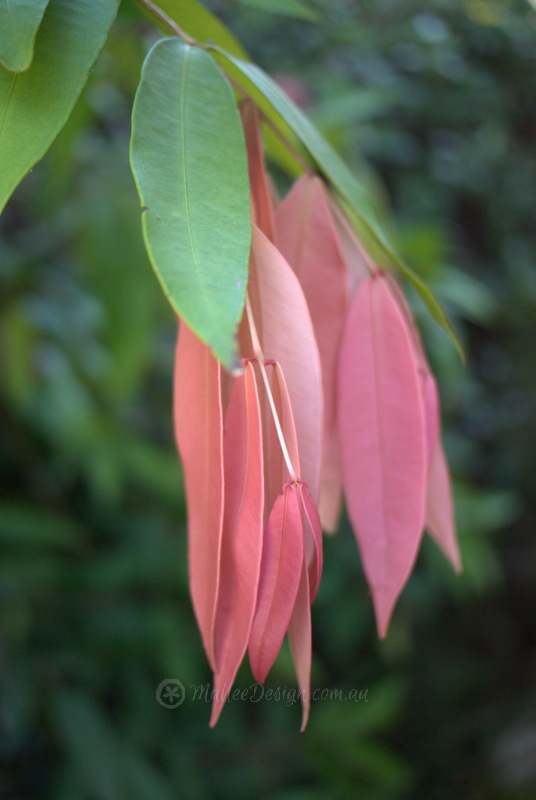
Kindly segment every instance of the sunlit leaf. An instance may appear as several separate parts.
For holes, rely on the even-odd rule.
[[[29,69],[19,75],[0,67],[0,208],[1,212],[14,189],[35,163],[41,159],[66,121],[87,80],[89,71],[103,45],[116,13],[119,0],[51,0],[48,6],[36,38],[33,61]]]
[[[142,223],[145,241],[151,262],[171,304],[192,330],[210,347],[221,362],[229,368],[236,366],[235,334],[245,300],[251,232],[247,160],[243,133],[232,90],[211,56],[204,51],[170,38],[159,41],[147,55],[134,105],[131,151],[131,164],[143,207]]]
[[[27,70],[32,60],[35,37],[43,16],[48,0],[18,0],[14,2],[7,0],[0,0],[0,62],[8,69],[15,72]]]

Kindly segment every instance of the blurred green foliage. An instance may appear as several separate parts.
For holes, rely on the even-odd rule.
[[[536,228],[534,224],[536,173],[536,11],[523,0],[339,0],[312,3],[322,15],[320,24],[273,16],[229,0],[210,3],[264,69],[294,84],[314,121],[369,183],[386,209],[392,207],[401,252],[443,300],[470,356],[464,369],[451,344],[412,298],[442,391],[446,444],[454,474],[464,574],[456,578],[431,541],[425,541],[416,570],[398,605],[388,639],[379,643],[353,537],[347,525],[325,543],[326,572],[313,612],[314,636],[313,690],[318,692],[307,731],[299,735],[300,703],[276,698],[296,688],[289,653],[284,650],[265,686],[275,695],[255,700],[247,664],[236,681],[248,699],[229,702],[215,731],[208,730],[209,704],[192,691],[211,682],[188,598],[183,494],[171,423],[171,384],[175,323],[143,252],[137,199],[128,168],[129,114],[143,56],[156,33],[130,2],[123,4],[112,34],[69,123],[44,161],[24,181],[0,218],[0,426],[0,623],[1,627],[0,794],[8,800],[146,800],[251,798],[396,800],[400,798],[514,800],[534,797],[536,786],[536,540],[534,533],[536,486],[536,360],[531,349],[536,332]],[[156,689],[166,677],[181,680],[186,700],[175,710],[157,704]]]

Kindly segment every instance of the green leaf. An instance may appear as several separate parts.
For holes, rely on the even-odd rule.
[[[166,295],[175,310],[228,368],[237,367],[235,337],[245,299],[251,234],[249,184],[244,136],[232,90],[210,55],[200,48],[189,46],[174,38],[160,40],[147,55],[134,105],[131,147],[131,165],[143,207],[142,226],[148,254]]]
[[[320,18],[320,14],[306,3],[299,0],[238,0],[244,5],[268,12],[303,19],[310,21],[318,21]]]
[[[266,116],[282,134],[288,129],[299,139],[315,162],[319,170],[340,194],[345,206],[349,206],[354,223],[366,245],[377,251],[392,265],[397,267],[410,281],[425,303],[431,315],[451,338],[464,361],[464,352],[457,336],[432,292],[422,281],[400,258],[395,252],[380,225],[365,188],[315,127],[273,80],[257,66],[240,60],[218,48],[214,48],[231,76],[238,81],[246,93],[251,96]]]
[[[87,79],[89,71],[104,44],[120,0],[50,0],[36,38],[33,61],[29,69],[21,73],[13,73],[0,66],[0,203],[0,213],[14,189],[35,163],[41,159],[66,121]]]
[[[162,10],[174,21],[189,34],[200,42],[205,43],[211,42],[223,48],[228,52],[242,59],[248,59],[247,54],[240,44],[227,28],[212,14],[196,0],[159,0],[158,7]]]
[[[28,69],[32,61],[35,37],[43,16],[48,0],[19,0],[15,3],[11,0],[0,0],[0,61],[8,70],[19,72]]]

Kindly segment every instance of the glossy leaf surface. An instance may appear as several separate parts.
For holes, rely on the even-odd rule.
[[[162,39],[154,46],[146,58],[134,106],[131,151],[131,163],[143,208],[142,225],[149,257],[169,301],[177,312],[228,368],[238,367],[235,337],[245,298],[251,233],[249,187],[244,137],[232,90],[211,56],[201,49],[188,46],[176,39]]]

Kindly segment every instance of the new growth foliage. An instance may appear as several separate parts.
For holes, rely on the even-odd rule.
[[[421,294],[433,317],[456,339],[434,296],[395,253],[377,219],[364,187],[297,107],[267,75],[249,61],[227,30],[196,2],[164,0],[160,6],[140,1],[171,36],[160,39],[147,54],[133,109],[131,163],[142,206],[142,225],[148,256],[179,321],[174,390],[174,414],[177,442],[184,468],[188,509],[188,552],[192,602],[215,685],[211,725],[217,721],[246,651],[256,680],[263,684],[288,632],[303,707],[302,730],[309,716],[312,637],[310,611],[322,574],[322,533],[337,530],[343,495],[372,594],[380,637],[386,635],[394,605],[412,570],[425,527],[458,571],[461,567],[455,533],[449,473],[441,442],[438,391],[407,303],[391,269],[401,271]],[[116,0],[94,3],[52,0],[27,4],[29,13],[10,20],[18,36],[0,35],[0,159],[0,209],[23,176],[45,152],[69,114],[117,12]],[[298,177],[284,199],[276,197],[264,163],[263,125],[276,132]]]

